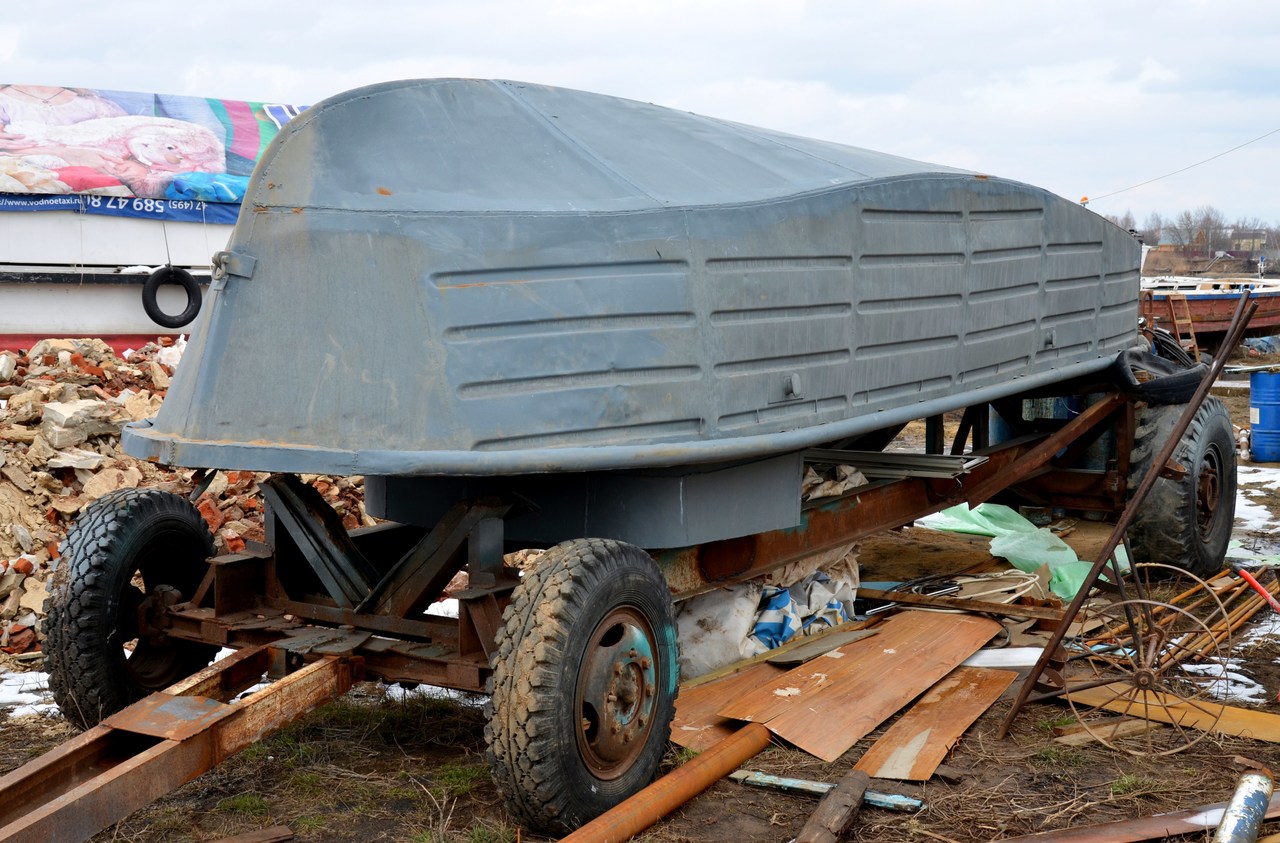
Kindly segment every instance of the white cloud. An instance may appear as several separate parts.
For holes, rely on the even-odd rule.
[[[507,78],[597,91],[1028,181],[1072,198],[1116,190],[1186,166],[1280,125],[1280,6],[1231,0],[1128,6],[1102,0],[1013,4],[1000,0],[888,0],[784,2],[773,0],[655,0],[627,5],[601,0],[552,0],[544,4],[500,0],[390,0],[354,5],[333,0],[250,3],[244,0],[181,7],[155,0],[124,0],[108,5],[50,0],[8,10],[0,35],[1,72],[15,81],[165,92],[309,104],[343,90],[388,79],[439,76]],[[1280,195],[1268,186],[1280,149],[1280,136],[1167,180],[1098,202],[1100,212],[1170,212],[1211,203],[1227,214],[1280,222]],[[49,19],[75,22],[46,37]]]

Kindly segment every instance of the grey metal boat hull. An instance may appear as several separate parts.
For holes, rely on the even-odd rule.
[[[125,451],[177,465],[293,472],[387,475],[494,475],[612,470],[764,458],[1104,369],[1136,336],[1139,246],[1130,235],[1076,204],[1024,184],[584,93],[501,82],[429,80],[381,85],[334,97],[290,123],[264,155],[188,351],[157,419],[126,430]]]

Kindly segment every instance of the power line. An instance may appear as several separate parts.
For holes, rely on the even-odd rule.
[[[1262,135],[1200,161],[1174,171],[1113,192],[1088,198],[1090,202],[1106,198],[1141,187],[1184,172],[1224,156],[1280,132],[1280,127]]]

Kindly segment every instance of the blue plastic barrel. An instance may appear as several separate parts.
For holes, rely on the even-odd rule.
[[[1250,374],[1250,445],[1251,457],[1254,462],[1280,462],[1280,372],[1258,371]]]

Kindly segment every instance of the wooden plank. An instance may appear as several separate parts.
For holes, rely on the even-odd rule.
[[[865,772],[854,770],[849,773],[830,791],[824,796],[795,839],[795,843],[836,843],[840,837],[852,824],[859,810],[870,780]]]
[[[959,614],[911,611],[898,614],[883,623],[878,636],[850,644],[766,682],[723,706],[717,713],[723,717],[765,723],[774,733],[826,761],[834,761],[861,738],[971,655],[1000,629],[1000,624],[988,618]]]
[[[960,666],[950,672],[893,725],[858,761],[853,769],[862,770],[872,777],[914,781],[927,781],[967,728],[997,700],[1017,677],[1017,672]]]
[[[1096,825],[1044,832],[1013,838],[1003,838],[1000,843],[1135,843],[1148,840],[1174,838],[1188,835],[1187,839],[1202,840],[1205,832],[1215,829],[1222,818],[1228,803],[1223,802],[1169,813]],[[1280,816],[1280,794],[1275,794],[1269,799],[1266,816],[1269,820]]]
[[[1163,729],[1166,725],[1141,719],[1123,718],[1111,723],[1092,723],[1088,730],[1079,724],[1068,727],[1054,729],[1056,743],[1071,746],[1082,746],[1097,742],[1098,737],[1108,741],[1145,734],[1157,729]]]
[[[280,843],[284,841],[294,840],[294,834],[291,829],[286,826],[275,826],[270,828],[256,830],[220,839],[213,843]]]
[[[700,752],[705,750],[732,734],[740,727],[738,722],[720,716],[715,712],[728,699],[732,699],[747,691],[784,673],[786,669],[760,661],[738,672],[692,688],[682,688],[676,700],[676,710],[671,729],[671,740],[681,746]]]
[[[1184,703],[1176,698],[1154,691],[1136,694],[1126,682],[1070,692],[1068,696],[1074,701],[1135,717],[1169,723],[1181,728],[1192,728],[1271,742],[1280,742],[1280,715],[1228,706],[1208,701],[1197,701],[1193,704]],[[1120,698],[1125,691],[1135,695],[1134,699]]]
[[[905,605],[927,606],[993,614],[1003,616],[1032,618],[1060,622],[1064,616],[1064,609],[1027,605],[1019,603],[1004,603],[956,597],[915,594],[904,592],[873,589],[859,587],[856,594],[860,598],[883,600]]]

